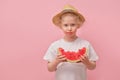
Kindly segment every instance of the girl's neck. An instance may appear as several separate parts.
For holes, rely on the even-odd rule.
[[[79,37],[75,36],[70,37],[64,36],[64,40],[68,42],[71,42],[77,39]]]

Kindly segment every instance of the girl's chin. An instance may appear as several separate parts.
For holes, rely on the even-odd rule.
[[[73,34],[64,34],[67,36],[73,36]]]
[[[77,35],[71,34],[65,34],[66,37],[75,37]]]

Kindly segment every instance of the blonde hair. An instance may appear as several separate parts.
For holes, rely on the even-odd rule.
[[[60,16],[59,26],[61,23],[61,21],[63,17],[67,16],[71,16],[76,18],[79,26],[84,22],[80,19],[82,18],[78,18],[80,17],[74,13],[70,12],[67,12],[63,14]]]

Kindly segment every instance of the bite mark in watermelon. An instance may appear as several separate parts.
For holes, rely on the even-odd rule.
[[[65,55],[65,57],[66,57],[68,62],[79,62],[81,57],[82,56],[86,55],[87,51],[87,50],[84,46],[83,48],[78,50],[77,52],[71,51],[66,51],[62,48],[59,48],[58,51],[59,54]]]

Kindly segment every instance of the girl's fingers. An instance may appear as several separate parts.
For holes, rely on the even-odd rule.
[[[87,58],[86,56],[81,56],[81,60],[82,62],[86,62]]]
[[[60,59],[60,58],[64,58],[66,56],[64,55],[60,55],[56,56]]]
[[[83,56],[81,56],[80,61],[84,62],[83,61]]]
[[[80,58],[84,60],[85,59],[84,56],[80,56],[82,57]]]
[[[67,59],[65,58],[61,58],[62,59],[59,59],[63,61]]]
[[[62,62],[66,61],[66,58],[57,59],[60,60],[58,61]]]
[[[85,56],[81,56],[81,59],[86,60],[88,60],[88,58],[85,54]]]
[[[87,64],[89,63],[89,60],[87,56],[81,56],[81,59],[82,63]]]
[[[83,56],[87,59],[88,59],[88,56],[87,55]]]
[[[61,56],[61,54],[58,54],[57,57]]]
[[[66,61],[65,55],[58,54],[57,57],[58,60],[61,61]]]

